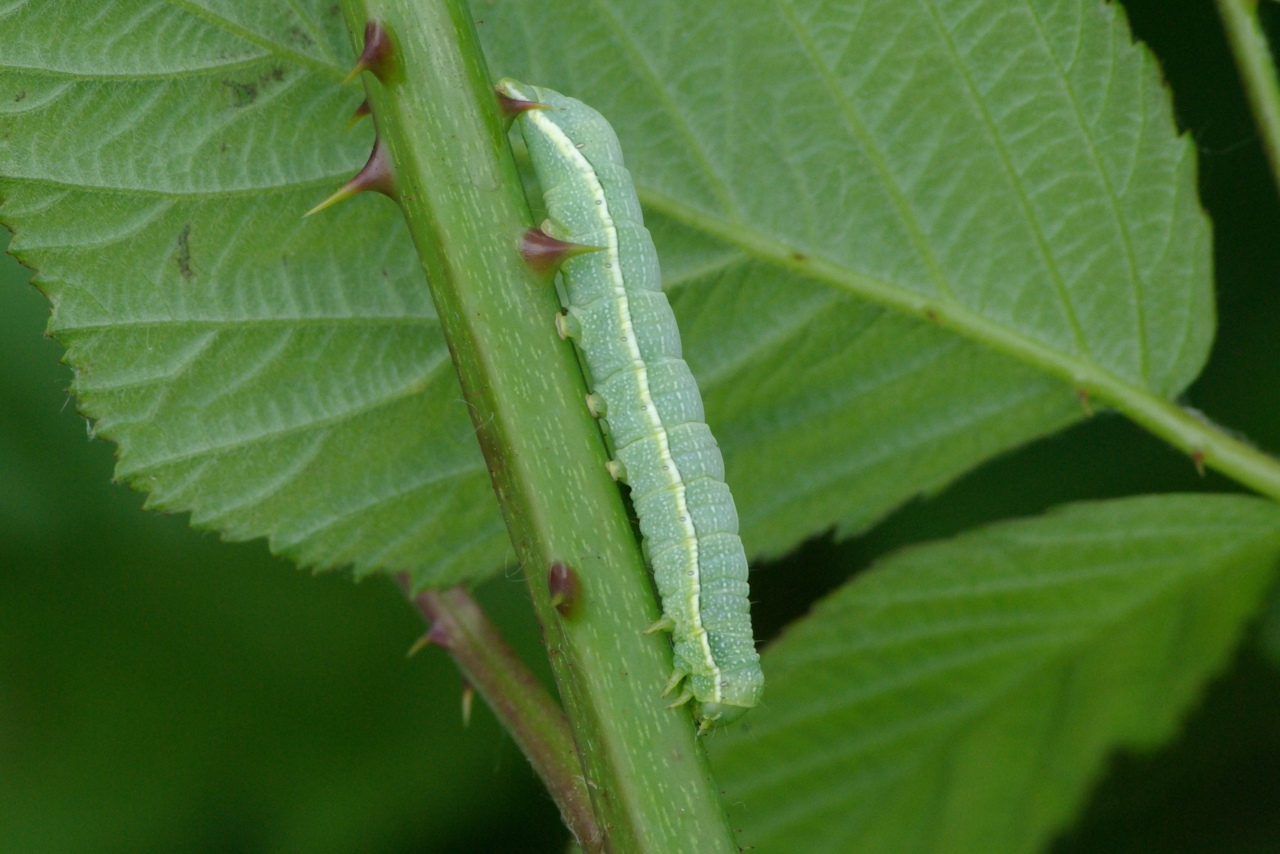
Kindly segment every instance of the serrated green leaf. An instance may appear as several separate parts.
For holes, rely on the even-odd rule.
[[[1199,371],[1212,333],[1207,228],[1195,200],[1192,150],[1174,135],[1168,102],[1147,52],[1133,45],[1114,7],[1096,2],[726,2],[620,4],[524,1],[478,6],[493,69],[560,88],[599,107],[617,127],[656,235],[691,366],[701,381],[753,554],[776,554],[823,527],[853,531],[994,455],[1080,418],[1072,390],[1031,363],[987,350],[991,335],[959,334],[884,307],[911,308],[918,297],[944,301],[995,332],[1168,396]],[[304,222],[297,217],[365,160],[369,131],[341,132],[361,93],[338,84],[350,55],[339,17],[328,3],[104,1],[89,18],[70,0],[34,0],[7,8],[0,57],[0,217],[56,307],[50,330],[66,345],[81,406],[121,449],[119,472],[163,509],[192,511],[195,522],[239,538],[269,536],[273,547],[308,565],[412,569],[422,585],[490,573],[511,554],[412,248],[391,204],[366,197]]]
[[[762,854],[777,852],[1009,852],[1038,851],[1073,813],[1113,747],[1151,747],[1168,738],[1207,676],[1220,669],[1266,590],[1280,551],[1280,509],[1262,500],[1232,496],[1159,496],[1068,506],[1037,519],[1002,524],[949,541],[902,551],[848,584],[790,629],[763,657],[770,684],[763,707],[709,743],[743,842]]]
[[[14,89],[3,152],[3,219],[17,231],[12,251],[39,271],[38,281],[56,308],[49,330],[67,347],[77,396],[99,434],[120,443],[118,476],[150,492],[149,507],[192,511],[193,521],[239,539],[268,535],[274,548],[312,566],[415,567],[440,584],[499,567],[510,551],[413,249],[395,209],[380,199],[359,199],[320,220],[302,220],[301,214],[352,171],[370,145],[369,128],[343,135],[341,128],[361,97],[356,87],[339,88],[346,40],[339,18],[317,4],[310,14],[237,2],[204,7],[118,1],[102,6],[79,51],[44,51],[84,11],[74,3],[27,3],[13,12],[23,38],[3,44],[4,83]],[[27,145],[58,129],[58,145]]]

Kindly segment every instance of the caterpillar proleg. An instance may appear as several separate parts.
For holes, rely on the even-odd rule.
[[[658,258],[613,129],[599,113],[579,101],[544,88],[503,79],[497,90],[508,99],[538,105],[521,111],[517,120],[543,193],[549,219],[542,229],[555,239],[602,250],[568,257],[561,266],[566,315],[556,326],[575,341],[582,354],[592,391],[588,405],[604,421],[612,458],[610,471],[628,484],[640,524],[645,554],[654,572],[664,616],[653,628],[672,632],[674,671],[665,693],[677,693],[673,706],[692,700],[701,730],[737,719],[759,701],[764,682],[750,624],[746,558],[719,448],[705,423],[701,395],[683,356],[676,321],[661,285]]]

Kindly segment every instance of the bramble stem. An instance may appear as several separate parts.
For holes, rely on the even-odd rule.
[[[567,719],[554,699],[507,643],[500,632],[464,587],[411,594],[409,577],[402,573],[397,579],[430,626],[426,638],[448,652],[469,684],[480,694],[530,762],[559,808],[564,822],[586,854],[604,852],[602,835],[597,825]]]
[[[356,54],[361,51],[366,23],[376,20],[388,36],[391,51],[377,72],[362,74],[373,119],[394,165],[395,192],[424,271],[518,560],[529,588],[597,820],[608,849],[619,854],[656,854],[684,850],[718,854],[738,853],[689,710],[668,708],[659,695],[672,670],[670,641],[642,633],[659,615],[655,594],[619,490],[607,473],[603,435],[585,405],[585,383],[572,345],[556,336],[553,319],[560,307],[553,286],[523,263],[518,247],[532,220],[466,1],[462,0],[341,0]],[[556,610],[548,584],[550,567],[558,562],[573,570],[577,600],[573,607]]]

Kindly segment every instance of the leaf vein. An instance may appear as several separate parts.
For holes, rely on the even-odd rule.
[[[637,67],[650,83],[653,91],[670,119],[673,126],[685,141],[726,214],[735,219],[741,219],[741,214],[727,183],[714,167],[705,147],[696,135],[683,111],[678,107],[649,58],[642,50],[630,31],[622,24],[609,0],[589,0],[598,8],[609,27],[614,31],[619,41],[635,61]]]
[[[425,372],[390,393],[377,396],[361,403],[321,417],[309,419],[283,427],[268,429],[246,435],[227,442],[207,446],[150,460],[140,465],[126,467],[122,460],[121,474],[134,476],[178,463],[241,450],[260,444],[322,427],[341,423],[386,407],[422,392],[442,367],[451,364],[446,354],[438,356],[434,364],[428,365]],[[143,421],[149,420],[153,412]]]
[[[1103,184],[1113,223],[1120,238],[1127,266],[1128,278],[1135,311],[1135,333],[1139,349],[1139,377],[1144,386],[1150,386],[1150,376],[1145,298],[1128,222],[1121,213],[1118,192],[1098,154],[1096,142],[1085,119],[1075,89],[1065,71],[1059,65],[1058,70],[1064,95],[1070,106],[1078,130],[1085,141],[1084,147],[1096,172]],[[1053,62],[1054,56],[1043,22],[1033,3],[1028,3],[1027,7],[1044,51]],[[1112,52],[1108,68],[1108,94],[1117,70],[1113,37],[1108,43]],[[1141,104],[1140,127],[1146,127],[1145,95],[1141,91],[1137,100]],[[1139,87],[1145,87],[1145,75],[1139,74]]]
[[[346,70],[335,63],[323,61],[304,53],[296,51],[262,36],[243,26],[229,19],[219,15],[192,0],[162,0],[173,6],[205,21],[246,42],[263,49],[283,59],[341,79],[346,76]]]
[[[929,0],[917,0],[927,13],[950,59],[958,80],[963,83],[971,104],[976,111],[996,152],[1032,234],[1039,255],[1054,285],[1054,291],[1074,339],[1077,350],[1088,357],[1092,355],[1084,331],[1076,314],[1064,279],[1029,200],[1025,183],[1013,165],[1009,151],[984,100],[980,97],[967,65],[961,58],[950,32],[939,18],[939,12]]]

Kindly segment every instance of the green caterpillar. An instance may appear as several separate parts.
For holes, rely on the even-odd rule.
[[[672,706],[695,700],[700,730],[733,721],[758,703],[764,684],[750,622],[746,558],[719,448],[705,423],[701,395],[682,354],[676,319],[662,290],[658,258],[613,129],[598,112],[571,97],[507,79],[498,84],[499,93],[514,102],[525,102],[517,120],[542,190],[549,218],[542,230],[557,240],[602,250],[567,258],[560,269],[567,301],[557,323],[562,335],[573,339],[581,351],[592,389],[587,405],[604,420],[613,458],[609,469],[630,488],[641,529],[645,554],[654,572],[665,616],[649,630],[672,631],[674,671],[663,695],[681,689]]]

